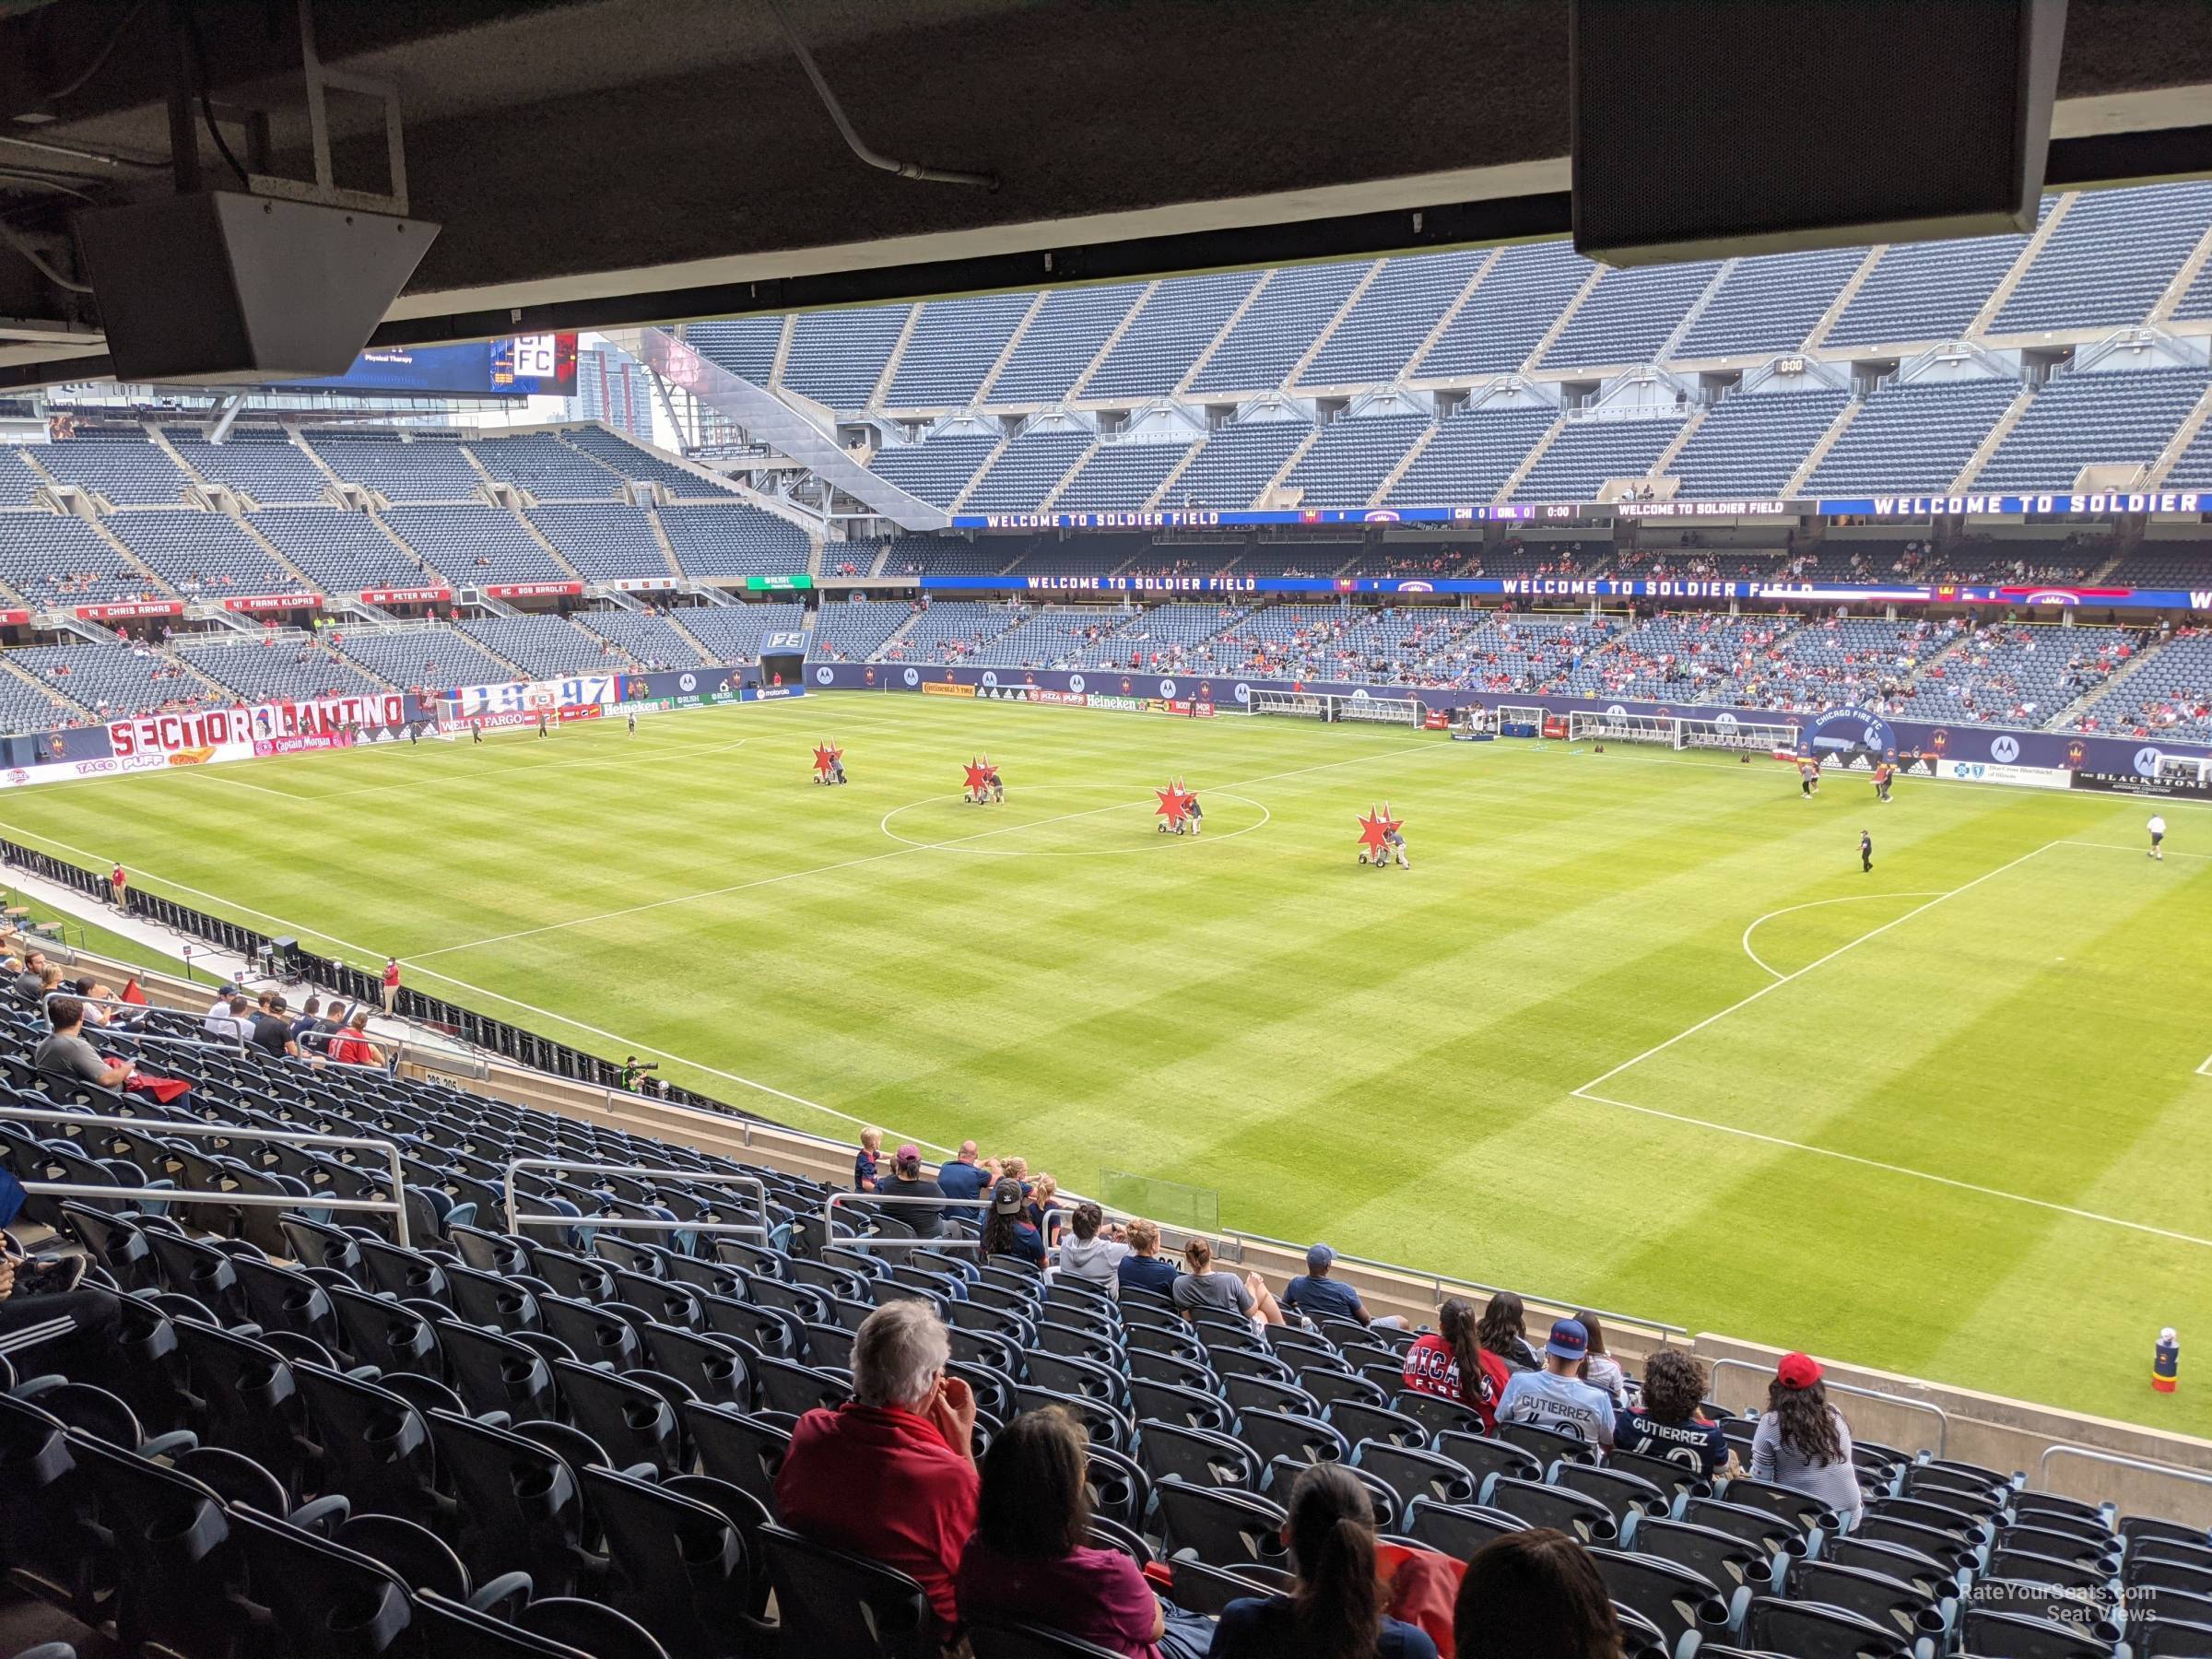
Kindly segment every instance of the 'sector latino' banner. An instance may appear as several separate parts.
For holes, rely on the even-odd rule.
[[[403,726],[406,723],[406,699],[399,691],[144,716],[110,724],[108,732],[115,759],[126,761],[144,756],[210,755],[229,749],[243,748],[247,753],[276,753],[308,747],[338,747],[360,730]]]

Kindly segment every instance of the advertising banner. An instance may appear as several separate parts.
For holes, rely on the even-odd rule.
[[[458,687],[446,695],[457,705],[462,719],[474,722],[486,715],[553,712],[574,706],[606,706],[622,700],[622,677],[606,673],[538,681]]]
[[[1803,609],[1817,606],[1938,605],[2028,608],[2212,611],[2212,588],[2191,590],[2045,584],[1864,584],[1786,582],[1748,579],[1720,580],[1553,577],[1431,577],[1103,576],[1048,575],[924,575],[912,580],[924,591],[1213,596],[1359,594],[1488,596],[1536,601],[1590,602],[1657,601],[1738,602]]]
[[[2018,787],[2064,790],[2070,788],[2075,775],[2061,768],[2019,766],[1992,761],[1964,761],[1946,758],[1936,760],[1936,776],[1955,781],[2011,785]]]
[[[503,598],[582,595],[583,584],[581,581],[570,582],[549,581],[517,583],[486,584],[480,586],[478,592],[493,597]]]
[[[1175,509],[1077,512],[1018,512],[953,514],[952,528],[991,531],[1202,529],[1277,525],[1316,526],[1506,523],[1599,523],[1633,520],[1865,518],[1909,520],[1965,516],[2101,517],[2150,514],[2194,515],[2212,510],[2212,490],[2134,490],[2011,494],[1971,492],[1946,495],[1905,493],[1810,500],[1730,499],[1722,500],[1450,504],[1380,508],[1236,510]]]
[[[221,603],[223,609],[235,613],[255,613],[321,607],[324,602],[320,595],[307,593],[296,593],[288,594],[265,594],[225,598]]]
[[[922,683],[920,689],[924,695],[964,698],[974,698],[978,694],[976,687],[972,684],[932,680]]]
[[[378,606],[428,603],[449,603],[453,597],[453,589],[441,586],[365,590],[358,595],[363,603]]]
[[[1429,708],[1540,708],[1564,730],[1569,714],[1598,712],[1718,719],[1725,714],[1752,724],[1798,724],[1802,735],[1817,731],[1830,740],[1819,752],[1846,759],[1877,754],[1901,766],[1923,757],[1930,765],[1944,759],[2116,774],[2124,779],[2156,780],[2163,754],[2212,759],[2212,747],[2081,734],[2028,731],[1992,725],[1938,724],[1883,717],[1854,710],[1830,711],[1827,714],[1700,704],[1675,704],[1456,688],[1387,688],[1387,695],[1416,695]],[[928,684],[937,695],[980,695],[974,688],[982,680],[1018,679],[1030,701],[1041,688],[1085,696],[1088,707],[1142,712],[1147,696],[1166,700],[1189,698],[1232,712],[1247,707],[1253,690],[1281,690],[1351,696],[1384,691],[1378,684],[1211,676],[1157,678],[1133,672],[933,668],[929,673],[954,678],[923,681],[921,669],[902,665],[810,663],[806,669],[808,685],[816,689],[920,690]]]
[[[99,621],[120,620],[146,618],[181,616],[185,608],[182,601],[135,601],[78,606],[71,613],[79,619]]]
[[[350,735],[371,728],[403,728],[407,719],[406,698],[397,691],[175,713],[152,714],[110,724],[107,728],[112,756],[126,760],[144,756],[217,758],[217,750],[242,748],[251,755],[256,743],[312,738],[353,740]]]
[[[2196,799],[2212,798],[2212,782],[2191,778],[2146,776],[2135,771],[2120,772],[2085,770],[2072,774],[2072,785],[2081,789],[2141,796]]]

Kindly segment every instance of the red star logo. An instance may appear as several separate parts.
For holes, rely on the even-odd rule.
[[[1391,818],[1387,804],[1379,807],[1371,806],[1370,814],[1359,819],[1360,846],[1375,856],[1381,856],[1385,847],[1387,835],[1400,827],[1400,821]]]
[[[968,763],[965,769],[965,788],[971,792],[980,792],[987,788],[994,773],[994,770],[986,759],[978,759]]]
[[[823,744],[816,747],[813,752],[813,771],[825,775],[831,771],[836,761],[841,759],[842,750],[832,744]]]
[[[1187,806],[1191,796],[1179,782],[1172,782],[1166,789],[1154,791],[1159,803],[1155,815],[1163,817],[1170,825],[1180,824],[1187,815]]]

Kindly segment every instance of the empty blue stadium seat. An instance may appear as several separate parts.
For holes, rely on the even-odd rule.
[[[1797,350],[1865,257],[1864,249],[1830,249],[1746,258],[1737,261],[1706,307],[1670,354],[1678,360]]]
[[[898,306],[806,313],[799,316],[780,385],[837,410],[858,410],[868,404],[912,308]]]
[[[1141,508],[1190,451],[1194,440],[1187,438],[1171,441],[1134,441],[1104,443],[1088,458],[1053,503],[1054,512],[1131,510]]]
[[[1994,335],[2140,324],[2212,221],[2212,184],[2192,182],[2079,194],[1997,313],[1988,331]]]
[[[705,666],[710,659],[670,616],[623,610],[577,612],[571,619],[590,632],[611,642],[648,669]]]
[[[1033,295],[1023,293],[935,300],[924,304],[885,401],[892,408],[959,408],[971,404],[981,382],[1033,303]]]
[[[1166,506],[1232,510],[1247,510],[1313,429],[1304,421],[1249,420],[1211,429],[1199,453],[1175,480],[1162,504]]]
[[[486,505],[460,506],[394,506],[382,515],[386,524],[456,586],[574,580],[530,534],[517,516],[508,510]]]
[[[986,471],[963,503],[963,512],[1033,511],[1097,439],[1088,429],[1052,428],[1028,430],[1014,440]]]
[[[1050,291],[1043,306],[1007,359],[1006,365],[987,394],[989,402],[1003,404],[1048,404],[1065,397],[1073,382],[1088,367],[1144,291],[1143,285],[1125,284]]]
[[[1572,418],[1512,492],[1514,500],[1542,502],[1594,501],[1606,480],[1639,477],[1645,474],[1680,430],[1681,419],[1671,416],[1656,418],[1606,419]]]
[[[1001,441],[997,435],[987,433],[959,432],[928,438],[921,442],[888,445],[878,451],[870,465],[877,475],[931,505],[948,508]]]
[[[280,428],[237,423],[220,444],[208,441],[196,429],[164,428],[164,435],[186,465],[209,483],[229,486],[261,504],[316,502],[331,481],[311,456]]]
[[[2014,491],[2070,489],[2084,466],[2145,464],[2159,454],[2212,382],[2205,370],[2171,368],[2114,372],[2077,372],[2055,376],[2041,389],[1973,482],[1977,488]]]
[[[276,508],[251,515],[253,527],[324,591],[332,594],[443,584],[443,577],[394,540],[371,513],[321,507]]]
[[[1488,256],[1487,252],[1472,251],[1389,259],[1299,377],[1300,383],[1312,386],[1389,382],[1399,375]]]
[[[1606,269],[1544,355],[1538,366],[1547,369],[1641,364],[1653,361],[1721,268],[1717,261]]]
[[[539,506],[526,514],[531,522],[588,581],[611,582],[625,580],[668,580],[674,573],[653,533],[651,518],[643,509],[610,503]]]
[[[614,471],[566,443],[551,432],[540,432],[476,440],[470,446],[477,459],[492,477],[515,484],[541,500],[608,499],[619,493],[620,478]]]
[[[786,318],[771,314],[692,323],[679,327],[679,336],[700,356],[735,375],[764,387],[768,385]]]
[[[394,502],[458,501],[477,499],[483,479],[453,432],[405,437],[395,434],[312,430],[303,434],[323,461],[338,477],[379,492]]]
[[[71,437],[37,447],[29,453],[37,464],[62,484],[75,485],[121,506],[181,503],[187,480],[172,462],[148,441],[143,429],[135,424],[86,424],[79,426]]]
[[[1210,344],[1260,279],[1251,271],[1162,280],[1081,391],[1083,399],[1141,399],[1169,394],[1188,372],[1199,352]]]
[[[792,522],[746,503],[714,504],[676,504],[657,510],[665,531],[684,574],[696,579],[794,573],[807,569],[809,552],[806,534]]]
[[[1363,507],[1421,433],[1432,423],[1419,413],[1348,416],[1324,426],[1314,442],[1284,479],[1287,488],[1301,490],[1300,506],[1355,508]]]
[[[1682,479],[1679,499],[1776,498],[1815,444],[1848,404],[1845,391],[1823,387],[1806,390],[1743,393],[1724,399],[1711,410],[1668,467],[1668,474]]]
[[[1848,495],[1869,491],[1946,491],[2021,388],[2009,378],[1892,383],[1874,391],[1817,468],[1806,487],[1811,495]]]
[[[2029,239],[2017,233],[1988,237],[1893,245],[1887,249],[1822,343],[1830,347],[1952,340],[1959,337],[2026,247]],[[2041,212],[2048,213],[2052,198],[2045,197]]]
[[[1197,375],[1191,389],[1194,394],[1219,392],[1262,392],[1278,388],[1321,330],[1338,311],[1375,262],[1364,261],[1277,269]]]
[[[1546,242],[1506,248],[1412,372],[1421,379],[1508,373],[1518,370],[1594,267],[1566,242]]]
[[[1436,436],[1407,468],[1389,495],[1390,503],[1401,505],[1485,504],[1492,500],[1557,415],[1550,407],[1478,407],[1458,412],[1442,421]]]

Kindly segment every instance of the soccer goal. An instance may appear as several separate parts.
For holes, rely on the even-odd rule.
[[[1423,713],[1422,704],[1415,699],[1361,697],[1254,689],[1248,706],[1254,715],[1279,715],[1329,722],[1360,722],[1419,726]]]
[[[1676,728],[1678,723],[1672,717],[1621,712],[1588,713],[1577,712],[1570,715],[1569,740],[1572,741],[1594,740],[1653,744],[1677,747]]]
[[[1752,724],[1730,718],[1710,719],[1677,718],[1675,746],[1677,749],[1711,748],[1764,753],[1796,749],[1799,727],[1795,724]]]

